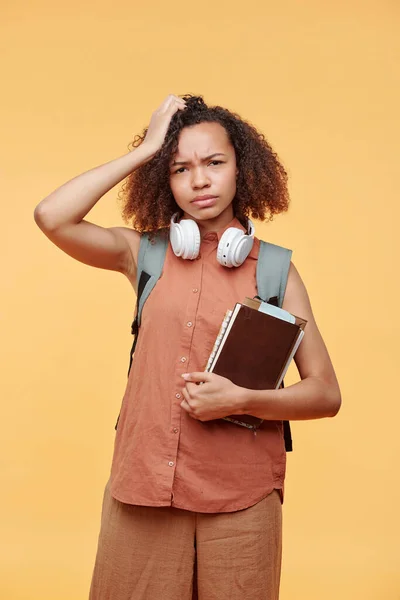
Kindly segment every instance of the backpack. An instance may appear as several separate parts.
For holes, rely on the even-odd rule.
[[[138,283],[137,292],[136,315],[131,326],[131,333],[135,336],[130,353],[130,359],[128,371],[128,377],[130,371],[140,328],[142,311],[144,304],[161,274],[167,249],[169,243],[168,228],[163,228],[156,232],[153,239],[149,239],[149,233],[143,233],[141,237],[138,258],[137,279]],[[282,306],[292,254],[292,250],[261,240],[256,270],[257,288],[258,293],[257,298],[279,307]],[[286,452],[293,450],[290,426],[289,421],[283,421],[283,428]],[[114,429],[117,430],[119,416]]]

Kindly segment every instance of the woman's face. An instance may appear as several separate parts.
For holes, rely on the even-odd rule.
[[[233,217],[232,201],[236,192],[236,179],[237,171],[235,151],[223,126],[214,122],[205,122],[185,128],[180,133],[177,152],[170,160],[170,187],[176,202],[184,213],[184,218],[192,218],[201,225],[210,220],[211,223],[222,227],[231,221]],[[199,196],[214,196],[210,199],[195,200]]]

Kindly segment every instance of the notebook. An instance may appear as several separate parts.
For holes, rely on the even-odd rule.
[[[250,389],[275,389],[279,388],[304,335],[304,329],[307,321],[280,308],[258,300],[247,298],[243,303],[237,303],[232,310],[227,311],[205,369],[227,378],[237,385]],[[250,415],[233,415],[223,418],[239,425],[253,429],[257,429],[264,420]]]

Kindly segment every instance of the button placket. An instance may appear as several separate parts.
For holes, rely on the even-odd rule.
[[[200,284],[202,279],[203,261],[191,261],[190,266],[191,270],[192,280],[185,291],[187,299],[186,310],[182,320],[182,327],[176,365],[175,378],[175,389],[173,393],[171,405],[170,436],[170,443],[166,457],[170,476],[173,483],[177,467],[179,441],[181,433],[181,422],[183,410],[181,404],[184,397],[182,391],[185,384],[181,376],[182,373],[187,372],[190,361],[191,351],[197,313],[200,297]]]
[[[194,335],[195,317],[197,312],[199,301],[199,287],[192,287],[192,293],[197,295],[197,297],[193,296],[189,297],[186,315],[187,320],[182,335],[182,346],[180,347],[187,349],[187,354],[181,357],[181,362],[184,363],[189,360],[193,336]],[[196,265],[195,272],[197,281],[201,281],[202,278],[203,264],[200,264],[198,268]]]

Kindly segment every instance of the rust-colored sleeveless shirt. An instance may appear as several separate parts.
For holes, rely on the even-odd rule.
[[[115,440],[110,482],[112,497],[126,503],[151,506],[171,506],[197,512],[232,512],[252,506],[277,488],[280,492],[282,503],[286,461],[282,421],[264,421],[256,435],[249,429],[221,420],[202,422],[192,418],[181,408],[183,381],[182,373],[204,370],[226,311],[245,298],[257,296],[256,269],[260,241],[256,238],[250,255],[240,267],[226,268],[216,261],[218,243],[224,231],[231,226],[246,230],[235,217],[229,224],[218,232],[206,234],[202,240],[198,259],[191,261],[175,256],[169,243],[162,274],[144,305],[139,336],[123,399]]]

